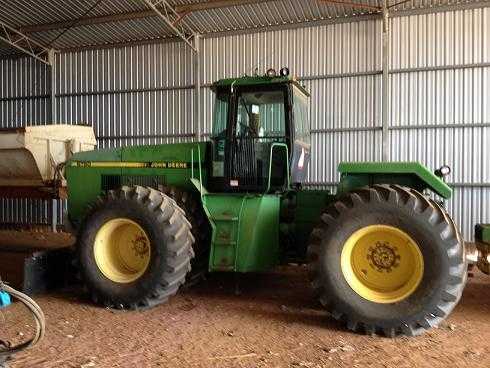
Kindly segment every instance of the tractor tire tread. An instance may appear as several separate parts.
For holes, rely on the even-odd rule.
[[[308,249],[307,256],[309,261],[308,270],[311,286],[315,295],[319,297],[320,302],[335,319],[345,324],[349,330],[366,333],[371,335],[378,334],[393,337],[399,335],[416,336],[421,334],[426,330],[438,325],[453,310],[460,298],[466,281],[466,262],[461,253],[462,238],[454,222],[444,209],[436,202],[413,189],[397,185],[379,184],[361,188],[339,198],[335,203],[324,211],[318,224],[312,232]],[[322,234],[328,233],[330,227],[334,226],[341,215],[358,204],[371,204],[375,202],[388,202],[419,214],[434,227],[447,248],[449,261],[452,266],[448,278],[448,282],[434,310],[427,311],[425,317],[409,324],[401,320],[398,326],[390,327],[383,327],[359,321],[358,317],[346,314],[329,295],[329,291],[323,287],[320,263],[321,242]]]
[[[199,199],[193,193],[182,190],[174,186],[166,186],[160,185],[158,189],[164,193],[174,201],[184,211],[185,215],[188,220],[191,227],[191,234],[194,240],[194,248],[195,256],[191,263],[192,269],[187,278],[186,287],[190,287],[198,283],[205,278],[208,271],[208,266],[211,238],[211,230],[208,219],[201,204]]]
[[[140,300],[129,302],[122,302],[101,294],[95,285],[89,282],[85,282],[86,287],[95,303],[111,308],[133,310],[138,310],[152,307],[165,302],[178,291],[185,282],[186,277],[191,269],[191,261],[194,255],[193,248],[194,238],[191,233],[191,224],[185,217],[185,213],[176,202],[165,194],[152,188],[140,186],[123,186],[117,191],[110,191],[104,196],[99,197],[95,203],[90,209],[81,229],[81,235],[90,225],[88,221],[92,215],[111,203],[122,200],[135,202],[140,206],[145,207],[152,212],[157,212],[156,217],[161,220],[156,222],[160,227],[159,231],[164,235],[167,241],[167,250],[163,253],[166,257],[166,268],[161,274],[158,282],[154,283]],[[77,248],[79,249],[89,245],[85,243],[82,235]],[[81,274],[87,271],[82,269]]]

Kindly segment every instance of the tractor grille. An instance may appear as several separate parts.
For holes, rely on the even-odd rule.
[[[125,185],[130,186],[140,186],[151,187],[156,189],[160,186],[166,186],[166,176],[162,175],[161,176],[139,175],[102,175],[101,185],[101,189],[105,191],[117,189]]]

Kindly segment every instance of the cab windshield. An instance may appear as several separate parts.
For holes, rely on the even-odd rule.
[[[236,121],[237,121],[235,133],[237,137],[273,138],[278,137],[285,137],[285,95],[281,89],[276,91],[262,91],[246,92],[238,94],[238,105]]]

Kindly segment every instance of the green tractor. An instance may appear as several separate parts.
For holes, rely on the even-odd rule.
[[[354,331],[391,336],[400,335],[416,335],[440,323],[452,310],[460,299],[466,280],[467,263],[463,239],[451,218],[441,204],[429,198],[427,190],[442,198],[450,198],[452,191],[441,178],[418,163],[342,163],[339,167],[341,179],[335,194],[325,190],[310,190],[303,187],[310,162],[309,92],[283,69],[280,75],[245,77],[221,80],[213,84],[215,103],[211,139],[205,142],[127,147],[78,153],[67,163],[66,172],[68,183],[68,220],[77,234],[78,263],[84,280],[95,302],[112,308],[133,309],[147,308],[167,301],[186,281],[198,279],[204,272],[264,272],[289,261],[308,263],[312,287],[321,303],[332,316]]]
[[[490,224],[479,224],[475,226],[475,232],[476,248],[472,249],[473,258],[471,257],[473,261],[477,265],[479,270],[485,274],[490,275]]]

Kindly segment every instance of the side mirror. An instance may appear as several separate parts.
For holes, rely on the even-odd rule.
[[[269,170],[268,177],[268,183],[266,193],[269,193],[271,190],[278,191],[278,190],[283,191],[287,190],[290,186],[289,157],[289,151],[287,145],[283,143],[273,143],[270,148]]]

